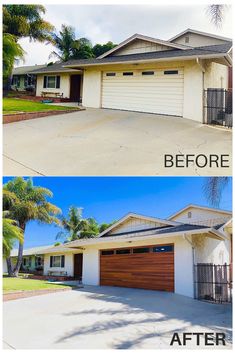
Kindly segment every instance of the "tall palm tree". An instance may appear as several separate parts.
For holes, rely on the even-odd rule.
[[[229,177],[206,177],[205,180],[203,187],[204,194],[211,205],[216,207],[219,206],[224,188],[226,187],[229,182]]]
[[[208,15],[209,16],[212,23],[218,28],[222,26],[223,18],[224,18],[224,14],[228,7],[227,5],[223,4],[213,4],[208,6],[206,11]]]
[[[24,238],[25,229],[27,225],[30,221],[35,220],[41,223],[52,224],[59,224],[58,220],[57,215],[61,212],[59,208],[47,201],[47,198],[53,196],[52,192],[48,189],[38,186],[33,185],[32,179],[25,180],[21,177],[17,177],[3,185],[3,190],[5,195],[14,194],[16,199],[10,202],[6,198],[2,205],[7,207],[9,218],[16,221],[18,225],[22,232]],[[22,263],[23,253],[23,249],[24,241],[19,243],[17,262],[15,267],[12,271],[9,268],[9,275],[13,276],[17,276],[20,269]],[[8,207],[6,206],[8,201]]]

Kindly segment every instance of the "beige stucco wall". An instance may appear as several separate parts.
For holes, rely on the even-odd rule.
[[[36,92],[36,96],[41,96],[41,92],[44,91],[44,92],[61,93],[59,94],[63,93],[63,97],[65,98],[69,98],[70,96],[70,75],[68,74],[64,74],[56,73],[54,74],[49,74],[41,75],[37,75],[37,81]],[[60,80],[60,87],[59,89],[55,88],[43,88],[43,77],[46,75],[50,76],[54,76],[58,75],[61,77]]]
[[[228,67],[224,65],[217,63],[211,62],[206,65],[205,80],[205,89],[210,88],[220,88],[227,89],[228,87]]]
[[[102,86],[102,70],[111,70],[113,71],[118,70],[157,69],[184,68],[184,92],[183,115],[184,118],[191,119],[199,122],[203,122],[203,93],[202,89],[203,85],[203,74],[198,64],[197,66],[196,60],[189,60],[187,61],[178,61],[153,63],[133,65],[128,64],[110,65],[105,65],[102,67],[88,68],[84,71],[83,92],[83,105],[86,107],[101,108],[102,96],[101,98]]]
[[[217,45],[225,43],[225,41],[223,40],[218,39],[206,36],[193,33],[186,33],[186,34],[172,41],[172,42],[185,45],[196,47],[203,46],[213,45]],[[189,38],[189,42],[187,43],[185,43],[185,37],[188,36]]]
[[[188,296],[193,298],[193,276],[192,249],[190,244],[182,237],[170,237],[166,238],[151,239],[138,241],[133,241],[130,243],[129,241],[115,242],[107,244],[99,244],[91,246],[85,246],[85,250],[83,252],[83,283],[89,285],[99,285],[100,275],[100,268],[99,253],[100,249],[107,249],[112,248],[137,246],[146,245],[157,245],[173,243],[174,245],[175,278],[175,293]]]

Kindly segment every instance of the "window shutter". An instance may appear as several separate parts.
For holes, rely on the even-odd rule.
[[[65,265],[65,257],[63,254],[61,257],[61,267],[64,267]]]
[[[52,262],[53,256],[50,256],[50,267],[52,267]]]
[[[60,76],[56,76],[56,88],[60,88]]]
[[[47,86],[47,76],[44,76],[43,88],[46,88]]]

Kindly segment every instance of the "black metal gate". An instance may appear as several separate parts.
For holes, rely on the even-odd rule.
[[[202,263],[194,266],[195,270],[194,274],[195,282],[195,295],[196,299],[210,301],[214,302],[221,303],[231,302],[232,298],[231,297],[232,292],[231,271],[230,265],[225,264],[223,265],[206,264]]]
[[[219,89],[213,88],[209,88],[206,90],[204,90],[204,121],[206,124],[219,125],[228,127],[232,127],[233,123],[232,122],[232,90]]]

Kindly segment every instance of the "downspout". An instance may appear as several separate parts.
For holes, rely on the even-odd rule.
[[[205,117],[204,104],[204,97],[205,81],[204,77],[205,71],[205,69],[203,65],[202,64],[201,60],[197,57],[196,60],[197,65],[199,66],[202,72],[202,93],[203,91],[202,97],[202,101],[203,117],[203,123],[204,125],[206,121]]]
[[[183,238],[191,245],[192,249],[192,267],[193,283],[194,295],[194,299],[196,299],[196,292],[195,277],[195,272],[194,268],[195,264],[195,249],[193,245],[192,241],[189,240],[185,234],[184,233]]]

